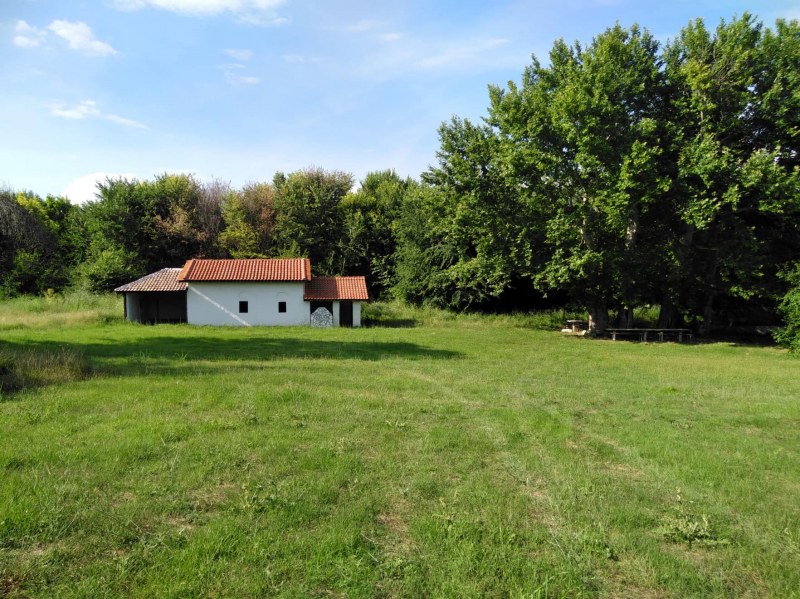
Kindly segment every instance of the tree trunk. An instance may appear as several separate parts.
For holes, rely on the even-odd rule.
[[[711,292],[707,294],[707,296],[703,311],[703,321],[698,331],[701,336],[706,337],[710,335],[713,319],[714,312],[713,311],[713,302],[715,297],[715,293]]]
[[[686,223],[676,248],[677,264],[672,267],[667,277],[667,283],[664,290],[665,296],[660,305],[658,326],[666,328],[681,328],[685,324],[680,310],[686,308],[686,300],[683,281],[686,277],[686,272],[694,246],[694,238],[696,231],[695,225]]]
[[[658,321],[658,326],[665,328],[682,328],[682,319],[672,299],[664,299],[660,305]]]
[[[600,336],[604,334],[608,324],[609,318],[607,306],[602,302],[598,301],[589,307],[589,334],[596,336]]]
[[[623,307],[618,310],[617,317],[617,326],[624,328],[633,328],[633,309],[629,307]]]

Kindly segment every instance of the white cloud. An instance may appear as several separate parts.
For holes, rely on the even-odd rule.
[[[285,3],[285,0],[116,0],[115,5],[121,10],[139,10],[145,8],[154,8],[191,16],[209,17],[227,13],[235,16],[238,21],[244,24],[263,26],[278,26],[287,24],[289,20],[283,17],[278,16],[276,10]]]
[[[427,69],[441,68],[450,65],[464,64],[485,52],[506,44],[510,41],[503,38],[496,38],[475,42],[471,42],[453,44],[445,48],[441,51],[435,54],[423,58],[416,63],[420,68]]]
[[[77,203],[81,204],[95,199],[97,188],[97,183],[102,183],[108,178],[126,178],[131,179],[137,177],[133,174],[129,173],[94,172],[84,175],[73,180],[63,189],[60,195],[69,198],[72,203]]]
[[[317,63],[321,60],[319,57],[302,55],[303,54],[283,54],[282,58],[285,62],[295,64],[308,64]]]
[[[402,34],[398,32],[389,32],[391,33],[381,34],[377,38],[386,42],[390,42],[397,41],[402,38]]]
[[[284,17],[259,15],[255,13],[248,13],[239,16],[237,20],[240,24],[263,27],[277,27],[285,25],[289,23],[290,19]]]
[[[244,62],[250,60],[254,54],[252,50],[244,49],[225,49],[224,53],[229,56],[236,60]]]
[[[117,6],[127,10],[136,10],[146,7],[151,7],[178,13],[205,15],[214,15],[224,12],[237,13],[251,11],[266,11],[273,10],[283,5],[285,0],[117,0]]]
[[[132,128],[144,129],[148,128],[143,123],[114,114],[108,114],[101,112],[95,101],[89,100],[85,100],[72,107],[67,107],[60,103],[55,103],[50,105],[50,112],[52,115],[71,120],[83,120],[89,118],[97,118],[102,120],[106,120]]]
[[[375,20],[360,20],[346,25],[341,28],[342,31],[353,33],[361,33],[373,31],[383,26],[383,23]]]
[[[143,129],[149,128],[144,124],[135,120],[126,118],[113,114],[109,114],[107,115],[102,115],[101,118],[120,124],[130,127],[134,128]]]
[[[261,82],[260,78],[253,76],[246,76],[231,72],[226,72],[225,75],[226,80],[230,83],[240,85],[255,85]]]
[[[467,38],[455,39],[429,39],[404,36],[404,43],[378,44],[373,41],[368,51],[364,53],[359,64],[354,65],[352,72],[354,76],[374,81],[384,81],[421,72],[454,72],[481,69],[493,69],[520,64],[520,57],[507,38],[495,37],[481,37],[476,35]],[[380,39],[378,35],[367,35],[371,40]]]
[[[89,100],[85,100],[73,107],[69,108],[65,107],[61,104],[55,104],[51,106],[51,114],[53,115],[72,120],[82,120],[88,117],[100,116],[100,112],[96,105],[96,102]]]
[[[255,85],[262,81],[258,77],[239,73],[244,69],[246,65],[234,63],[225,64],[219,65],[219,69],[223,71],[225,79],[228,83],[235,85]]]
[[[31,48],[39,46],[46,36],[47,32],[43,30],[33,27],[23,20],[19,20],[16,24],[15,29],[16,35],[13,39],[13,43],[20,47],[27,48]]]
[[[88,55],[99,56],[103,56],[116,54],[116,50],[107,43],[97,40],[94,36],[89,26],[84,23],[79,21],[73,22],[62,20],[55,20],[47,28],[60,37],[66,40],[71,48],[82,51]]]

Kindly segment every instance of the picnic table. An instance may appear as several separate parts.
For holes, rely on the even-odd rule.
[[[641,341],[647,341],[649,335],[657,335],[658,341],[663,342],[666,337],[672,337],[676,338],[678,342],[682,342],[686,338],[690,343],[693,339],[693,334],[690,329],[658,328],[607,328],[606,332],[611,335],[613,341],[616,341],[617,336],[625,335],[638,336]]]
[[[588,322],[584,320],[566,320],[565,332],[568,328],[568,330],[573,333],[578,333],[583,331],[588,328]]]

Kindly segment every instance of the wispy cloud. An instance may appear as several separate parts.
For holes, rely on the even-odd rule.
[[[145,8],[154,8],[191,16],[206,17],[215,16],[226,13],[233,15],[240,22],[244,24],[262,26],[279,26],[290,22],[287,18],[278,15],[277,9],[285,4],[285,0],[116,0],[114,5],[123,10],[139,10]]]
[[[315,56],[311,56],[300,54],[294,54],[291,53],[287,54],[283,54],[282,59],[286,62],[292,64],[312,64],[320,62],[322,58]]]
[[[39,46],[48,33],[45,30],[39,29],[30,25],[24,20],[20,20],[16,23],[15,30],[16,34],[13,39],[13,43],[17,46],[25,48],[31,48]]]
[[[361,60],[354,68],[352,74],[358,77],[373,80],[383,81],[419,72],[453,72],[471,70],[482,68],[497,68],[507,64],[518,65],[519,57],[510,47],[510,40],[499,37],[480,37],[476,35],[468,38],[446,40],[403,36],[403,43],[382,43],[377,46],[373,40]],[[397,39],[394,34],[388,33],[378,37],[373,33],[365,37],[372,40],[378,39],[383,42],[393,42]]]
[[[85,100],[75,105],[71,106],[67,106],[62,103],[54,103],[49,106],[51,115],[70,120],[101,119],[117,123],[128,127],[140,129],[145,129],[148,127],[143,123],[114,114],[103,113],[98,107],[95,101],[89,100]]]
[[[346,24],[340,28],[343,31],[351,33],[362,33],[375,31],[384,25],[382,21],[374,20],[367,20],[365,19]]]
[[[243,74],[240,72],[244,69],[246,65],[234,63],[225,64],[219,65],[220,70],[222,70],[225,80],[232,85],[255,85],[261,82],[260,78],[252,75]]]
[[[260,78],[253,76],[240,75],[234,72],[226,72],[225,77],[228,82],[232,84],[239,85],[255,85],[260,83]]]
[[[378,34],[377,38],[383,41],[388,42],[392,42],[400,40],[404,36],[398,32],[390,32],[388,33]]]
[[[289,18],[278,16],[269,16],[256,13],[246,13],[239,15],[236,19],[236,21],[244,25],[248,25],[260,27],[278,27],[286,25],[291,22]]]
[[[54,20],[47,28],[58,36],[66,40],[71,48],[81,51],[88,55],[97,56],[103,56],[116,54],[116,50],[110,45],[95,38],[89,26],[85,23],[80,21],[72,22],[64,20]]]
[[[252,50],[244,49],[225,49],[223,52],[230,57],[238,61],[243,62],[250,60],[254,54]]]
[[[502,38],[494,38],[485,40],[451,43],[433,54],[422,58],[417,62],[417,66],[423,69],[432,69],[445,67],[451,65],[462,65],[467,64],[473,59],[495,48],[508,44],[509,40]]]

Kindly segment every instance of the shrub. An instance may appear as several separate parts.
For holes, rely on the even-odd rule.
[[[137,278],[143,274],[134,255],[119,248],[108,248],[96,252],[85,262],[79,267],[80,277],[90,291],[96,293],[102,293],[110,291],[116,287]]]
[[[775,338],[777,342],[788,348],[794,353],[800,353],[800,264],[798,264],[793,272],[791,272],[785,277],[791,286],[779,305],[778,309],[784,320],[785,326],[775,332]]]

